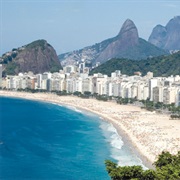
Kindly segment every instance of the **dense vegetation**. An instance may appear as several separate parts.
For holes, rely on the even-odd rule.
[[[155,57],[153,58],[149,58],[145,60],[135,61],[123,58],[121,59],[114,59],[110,60],[96,68],[91,71],[91,74],[95,73],[99,73],[106,74],[109,76],[111,75],[111,72],[113,72],[116,70],[121,70],[122,75],[123,74],[131,75],[135,74],[133,73],[139,71],[144,75],[149,71],[153,72],[154,74],[154,76],[165,76],[176,75],[180,75],[180,52],[178,52],[172,55]]]
[[[162,152],[162,154],[160,154],[157,160],[153,165],[155,166],[155,169],[143,170],[144,169],[140,166],[119,166],[115,163],[109,160],[106,160],[105,163],[107,171],[112,180],[176,180],[180,179],[180,151],[176,154],[178,155],[173,155],[168,152]]]
[[[160,111],[158,112],[164,111],[168,111],[172,113],[174,115],[180,115],[180,106],[176,107],[174,103],[170,104],[164,104],[161,102],[155,102],[151,101],[148,99],[146,100],[142,100],[138,102],[141,102],[143,104],[143,108],[147,109],[145,110],[154,111]]]
[[[3,55],[1,59],[0,57],[0,64],[7,64],[11,62],[12,62],[12,61],[15,57],[16,59],[17,53],[16,51],[12,51],[12,53],[8,55],[4,54]]]
[[[18,64],[17,66],[16,62],[9,62],[7,66],[6,65],[6,69],[7,70],[3,71],[3,76],[10,75],[15,75],[16,74],[15,70],[16,72],[16,68],[18,68]]]
[[[33,42],[27,45],[26,44],[26,48],[33,49],[33,48],[37,48],[41,47],[42,50],[46,49],[45,48],[45,44],[47,43],[46,40],[37,40]],[[51,45],[49,44],[47,45],[51,47]]]
[[[13,48],[11,53],[7,55],[5,54],[2,55],[2,57],[0,57],[0,64],[3,64],[4,67],[6,67],[6,70],[3,71],[3,76],[6,76],[6,74],[10,75],[14,75],[15,73],[15,71],[18,65],[17,66],[16,62],[14,62],[15,57],[16,59],[17,53],[18,55],[17,49]]]

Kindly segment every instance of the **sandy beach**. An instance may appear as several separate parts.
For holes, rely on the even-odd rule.
[[[0,96],[24,98],[35,100],[45,101],[55,103],[73,106],[82,109],[95,113],[102,117],[104,120],[108,121],[114,125],[117,129],[119,134],[124,137],[125,140],[132,145],[133,149],[137,152],[144,163],[147,167],[151,167],[151,165],[156,159],[159,154],[163,151],[168,151],[173,154],[176,154],[180,149],[180,120],[170,120],[169,116],[152,112],[147,111],[135,106],[129,105],[120,105],[113,102],[104,102],[93,99],[84,99],[72,96],[58,96],[54,94],[46,93],[33,93],[18,92],[4,91],[0,91]]]

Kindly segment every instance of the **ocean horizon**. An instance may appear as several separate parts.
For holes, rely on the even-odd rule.
[[[127,143],[123,142],[122,138],[117,132],[113,125],[105,121],[100,117],[93,113],[77,109],[74,107],[61,105],[39,101],[16,98],[0,97],[0,179],[65,179],[69,180],[80,179],[104,179],[102,180],[110,179],[106,171],[104,161],[108,159],[112,160],[120,165],[143,165],[142,162]]]

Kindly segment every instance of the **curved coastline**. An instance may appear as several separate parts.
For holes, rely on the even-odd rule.
[[[124,142],[128,143],[128,144],[142,161],[145,166],[149,168],[153,168],[152,164],[155,160],[158,154],[159,154],[164,150],[170,151],[172,153],[176,153],[180,148],[180,134],[177,132],[180,132],[180,121],[170,121],[168,116],[158,114],[146,111],[139,108],[140,107],[125,105],[118,105],[112,102],[103,102],[93,99],[82,99],[77,97],[71,96],[58,96],[54,94],[46,93],[35,93],[35,94],[23,92],[0,91],[0,96],[13,97],[35,100],[53,103],[71,106],[97,114],[105,120],[113,124],[113,125],[117,130],[119,134],[122,138]]]

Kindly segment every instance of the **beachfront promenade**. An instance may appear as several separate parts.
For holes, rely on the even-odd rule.
[[[154,112],[150,112],[140,108],[136,106],[128,105],[120,105],[113,102],[105,102],[99,101],[95,99],[84,99],[72,96],[58,96],[54,94],[38,93],[31,94],[33,93],[0,91],[0,96],[4,96],[17,97],[44,101],[73,106],[82,109],[93,112],[97,114],[114,125],[117,129],[121,136],[123,135],[124,139],[131,143],[135,150],[139,154],[142,159],[147,165],[153,163],[158,155],[163,151],[168,151],[173,154],[176,154],[180,149],[180,120],[170,120],[169,115],[158,114]]]

